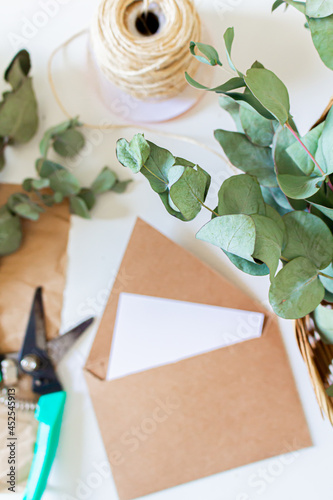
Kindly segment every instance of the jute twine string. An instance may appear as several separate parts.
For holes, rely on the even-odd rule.
[[[90,33],[92,46],[98,65],[106,78],[116,86],[137,99],[144,100],[148,98],[165,99],[177,95],[187,85],[183,73],[187,71],[193,74],[198,66],[198,61],[191,56],[188,48],[191,40],[200,40],[201,34],[201,21],[192,0],[153,0],[155,2],[126,0],[102,0],[100,5],[92,21]],[[159,20],[160,26],[156,33],[149,36],[141,34],[135,27],[135,18],[148,10],[155,14]]]
[[[97,124],[81,121],[84,127],[88,129],[110,130],[131,129],[139,129],[144,132],[151,133],[167,138],[179,140],[199,147],[213,154],[229,166],[231,170],[234,174],[240,172],[231,163],[227,157],[208,145],[202,142],[187,136],[164,131],[156,130],[148,127],[135,124],[123,123],[109,123]],[[80,114],[76,112],[69,112],[65,105],[63,103],[58,93],[53,77],[52,67],[55,56],[62,50],[69,46],[73,41],[89,32],[89,29],[84,29],[71,37],[54,49],[50,56],[48,63],[48,78],[51,90],[56,101],[59,107],[65,116],[70,119]]]

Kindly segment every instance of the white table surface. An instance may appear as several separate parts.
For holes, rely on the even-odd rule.
[[[268,277],[256,278],[243,274],[232,266],[222,252],[194,238],[195,232],[208,217],[203,212],[195,221],[185,224],[169,216],[143,178],[138,175],[126,195],[108,194],[101,196],[90,221],[72,217],[69,248],[69,261],[63,320],[64,329],[91,313],[100,317],[136,217],[140,216],[178,243],[211,265],[249,293],[267,305]],[[305,132],[318,117],[326,105],[332,92],[333,75],[321,62],[310,40],[310,35],[303,27],[303,17],[291,8],[285,15],[282,10],[270,15],[271,0],[201,0],[197,6],[210,33],[210,40],[223,52],[222,34],[232,24],[236,31],[234,58],[240,68],[246,69],[256,58],[278,74],[290,91],[293,114],[301,132]],[[188,498],[195,500],[278,500],[282,498],[327,499],[332,497],[332,479],[333,431],[328,423],[322,420],[308,377],[294,338],[292,322],[281,321],[282,331],[314,443],[313,448],[249,465],[146,497],[150,500],[178,500]],[[58,453],[50,478],[45,500],[117,500],[117,494],[106,462],[106,456],[97,423],[81,370],[98,326],[97,321],[59,368],[69,394]],[[8,151],[6,168],[1,174],[1,182],[20,182],[23,178],[34,175],[34,162],[38,154],[38,144],[45,128],[62,121],[64,117],[54,101],[47,79],[47,62],[51,51],[65,39],[88,25],[99,0],[49,0],[55,6],[54,15],[48,17],[44,26],[35,30],[25,44],[32,57],[34,81],[38,97],[41,122],[38,134],[28,145]],[[213,129],[232,127],[231,119],[218,107],[216,95],[206,93],[196,108],[186,115],[169,123],[155,125],[156,133],[148,137],[176,153],[196,162],[220,180],[228,171],[217,157],[197,147],[158,136],[160,130],[186,134],[219,149],[213,138]],[[93,92],[85,90],[84,79],[74,79],[83,70],[80,64],[82,46],[72,46],[76,60],[74,74],[60,63],[55,65],[55,76],[61,77],[60,86],[63,97],[73,113],[81,115],[82,119],[97,122],[108,119],[109,114]],[[37,20],[43,0],[2,0],[0,10],[1,72],[17,50],[12,43],[14,36],[21,36],[26,22]],[[124,179],[130,174],[117,163],[114,152],[116,139],[122,136],[129,138],[135,131],[118,130],[101,134],[100,146],[90,146],[93,141],[92,131],[87,131],[88,149],[74,168],[82,183],[90,183],[104,165],[112,166]],[[222,70],[207,68],[214,73],[214,82],[226,79]],[[13,494],[1,495],[2,500],[20,497]],[[214,200],[212,196],[207,203],[213,207]],[[64,85],[67,72],[71,74]],[[1,90],[6,88],[1,80]]]

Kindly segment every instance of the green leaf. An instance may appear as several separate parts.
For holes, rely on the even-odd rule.
[[[133,181],[130,179],[128,180],[122,181],[116,180],[115,184],[112,186],[111,191],[113,191],[120,194],[125,192],[127,188],[128,184],[129,184]]]
[[[252,68],[247,71],[247,73],[244,78],[246,84],[252,93],[260,102],[282,125],[286,123],[289,118],[290,107],[288,91],[283,83],[273,72],[263,68]]]
[[[299,176],[284,174],[282,175],[278,175],[277,178],[280,187],[287,197],[295,199],[302,199],[310,197],[316,193],[320,189],[322,181],[326,178],[322,177],[317,177]]]
[[[284,232],[281,228],[272,218],[257,214],[252,214],[252,218],[255,224],[256,236],[255,247],[253,255],[254,259],[264,262],[270,270],[270,275],[271,279],[274,277],[278,267],[281,254],[281,250],[284,238]]]
[[[251,92],[246,88],[243,93],[231,92],[227,92],[227,96],[238,102],[246,103],[254,109],[258,113],[264,117],[271,120],[275,120],[274,116],[269,112]]]
[[[249,140],[253,143],[258,146],[268,147],[272,144],[274,135],[274,130],[273,126],[272,121],[265,118],[252,109],[249,109],[243,106],[242,106],[240,110],[240,117],[242,128]]]
[[[49,177],[50,182],[50,186],[53,191],[61,193],[64,196],[74,195],[79,193],[80,189],[80,184],[76,177],[68,171],[64,169],[53,172]]]
[[[261,192],[260,186],[256,178],[246,174],[233,176],[224,181],[218,193],[218,211],[219,215],[246,214],[244,215],[258,214],[265,215],[266,213],[265,204]]]
[[[196,81],[185,71],[185,77],[187,82],[192,86],[197,89],[209,91],[217,93],[223,93],[228,92],[232,90],[240,88],[245,87],[244,77],[234,77],[230,79],[226,82],[216,87],[210,88],[203,85]]]
[[[26,218],[30,220],[38,220],[40,213],[44,211],[39,205],[35,203],[30,200],[29,196],[23,193],[14,193],[8,198],[7,205],[10,210],[21,217]]]
[[[316,156],[315,158],[320,165],[322,169],[325,173],[330,174],[333,172],[333,143],[332,139],[333,135],[333,108],[331,108],[325,120],[322,132],[319,138],[318,143],[318,147],[316,150]]]
[[[109,191],[115,184],[117,180],[116,174],[112,171],[109,167],[105,166],[97,177],[93,183],[91,187],[92,190],[95,195]]]
[[[318,332],[322,340],[326,344],[333,344],[333,309],[331,309],[326,306],[318,305],[316,309],[314,310],[313,314],[313,318]]]
[[[223,251],[229,259],[237,268],[246,273],[255,276],[264,276],[270,274],[269,268],[264,263],[260,264],[253,262],[251,262],[224,250]]]
[[[300,170],[306,175],[312,174],[315,168],[315,165],[308,154],[302,146],[296,141],[287,148],[286,151],[287,153],[297,165]],[[323,131],[324,123],[322,123],[311,130],[303,137],[301,139],[303,143],[314,157],[318,147],[318,141]],[[320,172],[316,167],[316,173],[320,175]]]
[[[333,220],[333,208],[331,208],[315,203],[311,201],[311,205],[315,207],[322,213],[331,220]]]
[[[284,0],[275,0],[275,1],[272,7],[272,12],[274,12],[277,8],[285,3]]]
[[[17,143],[26,143],[33,137],[37,130],[38,124],[37,104],[32,84],[31,78],[26,78],[17,90],[6,94],[4,100],[0,106],[0,136],[4,137],[8,137],[13,141]]]
[[[273,152],[275,168],[277,174],[302,175],[302,171],[298,167],[297,165],[287,152],[288,147],[298,142],[295,138],[287,128],[283,127],[276,131],[273,147]]]
[[[71,213],[72,213],[79,216],[83,218],[89,219],[90,218],[90,214],[88,209],[87,206],[82,198],[78,196],[71,196],[70,199],[70,207]]]
[[[49,179],[47,178],[42,178],[40,179],[33,179],[31,183],[31,187],[34,189],[38,190],[43,189],[49,187],[50,183]]]
[[[245,259],[254,262],[252,255],[254,251],[256,235],[255,224],[250,216],[242,214],[235,215],[227,215],[214,218],[200,229],[196,236],[199,239],[210,243],[228,252]]]
[[[323,300],[325,292],[324,288],[318,277],[318,270],[306,257],[298,257],[285,265],[278,273],[271,283],[269,294],[269,299],[275,313],[286,319],[295,319],[303,317],[313,311],[320,303]]]
[[[272,194],[272,189],[263,187],[261,185],[261,189],[264,200],[267,205],[272,207],[274,209],[282,216],[289,212],[291,209],[291,207],[288,209],[283,208],[281,205],[279,205]]]
[[[41,178],[45,178],[49,177],[53,173],[61,170],[65,170],[63,166],[57,163],[53,162],[49,160],[40,159],[36,159],[36,169]]]
[[[65,131],[57,134],[53,136],[54,141],[53,144],[53,148],[57,154],[63,157],[68,157],[70,158],[76,156],[79,152],[85,145],[85,137],[79,130],[69,129]]]
[[[159,196],[162,202],[169,214],[181,220],[182,221],[186,222],[188,221],[178,209],[174,210],[170,204],[170,198],[169,193],[170,192],[166,191],[162,193],[159,193]]]
[[[300,12],[304,14],[305,14],[306,7],[305,2],[298,1],[292,0],[284,0],[287,4],[292,6],[298,10]]]
[[[333,279],[331,279],[321,275],[319,275],[319,278],[320,280],[323,284],[326,290],[332,293],[333,293]],[[333,278],[333,267],[331,263],[329,266],[322,270],[322,273]]]
[[[4,75],[4,79],[12,86],[13,90],[17,90],[29,73],[31,66],[29,53],[25,50],[20,50],[14,57],[10,64],[6,70]]]
[[[197,166],[196,169],[191,167],[185,167],[185,169],[179,180],[172,184],[170,191],[170,198],[175,206],[182,214],[186,220],[192,220],[200,212],[202,204],[205,200],[209,184],[210,184],[210,176],[204,170]]]
[[[84,202],[88,210],[91,210],[94,206],[96,202],[96,198],[94,192],[90,189],[86,188],[82,188],[79,193],[78,195]]]
[[[219,99],[219,104],[221,108],[228,112],[233,119],[235,123],[238,132],[244,133],[240,118],[240,106],[238,103],[228,96],[220,96]]]
[[[153,190],[158,193],[161,193],[167,190],[169,181],[168,178],[169,172],[171,168],[175,162],[175,158],[169,151],[154,144],[148,141],[150,152],[145,164],[141,171],[143,175],[147,178]]]
[[[329,397],[333,397],[333,385],[332,385],[326,389],[326,392]]]
[[[12,253],[16,251],[20,247],[22,239],[22,233],[21,222],[19,217],[10,213],[6,206],[0,207],[0,256],[4,256]]]
[[[232,132],[221,130],[216,130],[213,134],[222,147],[225,153],[233,165],[246,173],[247,173],[256,177],[261,185],[268,187],[276,187],[278,186],[275,174],[271,149],[256,146],[243,134],[236,132]]]
[[[41,155],[44,157],[46,157],[48,149],[53,138],[53,137],[66,131],[73,128],[81,126],[81,124],[76,116],[75,118],[65,121],[55,126],[48,129],[44,134],[39,146]]]
[[[138,173],[141,169],[145,163],[149,156],[150,152],[150,148],[148,143],[142,134],[136,134],[130,142],[130,143],[125,139],[120,139],[117,141],[116,152],[117,157],[119,162],[124,166],[129,168],[134,173]]]
[[[306,15],[310,17],[319,18],[321,18],[329,16],[333,13],[333,0],[307,0],[306,3]]]
[[[315,265],[319,270],[327,267],[333,259],[333,237],[330,230],[322,220],[316,216],[307,212],[299,211],[294,211],[285,215],[283,218],[286,228],[286,244],[282,254],[284,258],[291,260],[301,256],[305,257]]]
[[[333,70],[333,14],[331,16],[319,19],[311,18],[308,19],[309,26],[311,33],[313,42],[321,58],[324,63],[329,69]]]
[[[0,171],[2,171],[5,165],[5,158],[4,151],[7,143],[5,138],[0,137]]]
[[[191,54],[195,56],[197,60],[206,64],[213,66],[217,65],[222,66],[218,53],[215,48],[210,45],[205,44],[201,43],[196,43],[192,41],[190,43],[190,50]],[[196,55],[195,50],[196,47],[203,55],[203,56]]]
[[[231,55],[232,46],[234,38],[234,29],[233,27],[229,27],[225,32],[223,37],[224,39],[226,50],[227,57],[230,68],[234,71],[235,71],[242,77],[243,75],[239,72],[238,71],[234,65],[232,60]]]

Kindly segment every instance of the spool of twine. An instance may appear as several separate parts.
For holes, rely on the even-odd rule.
[[[199,16],[192,0],[155,0],[151,2],[147,0],[102,0],[93,20],[90,31],[91,43],[97,63],[105,77],[113,84],[132,96],[140,100],[155,99],[168,99],[180,93],[186,86],[184,74],[186,70],[191,74],[196,72],[198,61],[189,53],[189,45],[191,40],[200,40],[201,34],[201,24]]]

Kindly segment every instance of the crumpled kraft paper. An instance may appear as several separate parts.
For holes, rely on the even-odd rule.
[[[38,221],[23,220],[23,242],[21,248],[13,254],[0,258],[0,353],[20,350],[29,315],[35,289],[38,286],[42,286],[46,317],[46,326],[49,339],[57,336],[60,325],[67,260],[67,247],[70,224],[70,216],[68,206],[65,202],[46,209]],[[4,204],[12,193],[22,190],[19,185],[11,184],[0,184],[0,206]]]

